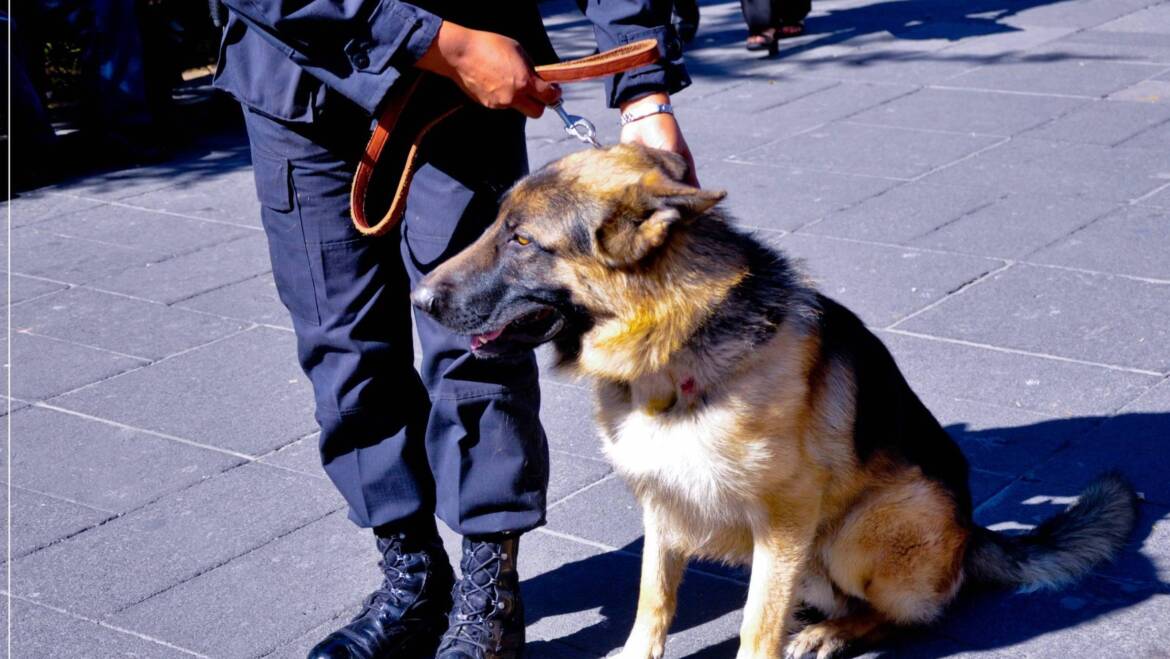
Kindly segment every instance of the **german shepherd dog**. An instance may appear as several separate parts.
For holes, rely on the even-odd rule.
[[[634,659],[661,658],[686,560],[699,557],[752,566],[737,657],[832,657],[869,644],[899,625],[921,625],[937,619],[967,580],[1033,589],[1064,587],[1119,551],[1135,522],[1137,496],[1122,478],[1107,474],[1083,490],[1079,502],[1026,535],[1009,537],[974,525],[965,457],[908,385],[885,346],[849,310],[813,289],[787,258],[732,226],[716,206],[726,194],[682,184],[686,166],[678,156],[637,146],[574,153],[519,181],[504,199],[497,220],[475,243],[433,271],[411,294],[415,305],[451,329],[470,336],[471,350],[485,358],[552,342],[563,366],[596,380],[596,412],[605,451],[642,505],[645,535],[636,621],[621,656]],[[822,620],[799,628],[798,608],[817,611]]]

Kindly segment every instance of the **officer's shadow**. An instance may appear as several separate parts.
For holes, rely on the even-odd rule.
[[[1133,645],[1114,648],[1138,656],[1156,650],[1128,621],[1105,620],[1132,607],[1156,606],[1153,595],[1170,594],[1170,585],[1161,581],[1149,554],[1157,553],[1164,562],[1170,554],[1170,536],[1165,519],[1170,512],[1170,454],[1170,412],[1052,420],[1024,426],[968,431],[962,423],[947,428],[960,441],[976,469],[981,467],[979,452],[997,448],[1013,454],[1025,475],[977,507],[977,522],[1006,530],[1025,527],[1059,511],[1093,475],[1113,467],[1124,473],[1144,496],[1138,523],[1123,553],[1111,565],[1101,566],[1079,584],[1056,593],[1025,593],[968,587],[935,627],[906,631],[883,646],[876,657],[942,657],[966,650],[1004,648],[1026,643],[1041,636],[1076,627],[1094,637],[1115,636],[1102,630],[1105,625],[1130,625],[1121,636]],[[549,641],[533,640],[529,645],[533,657],[564,657],[571,645],[582,657],[607,655],[622,646],[633,622],[637,593],[641,539],[620,549],[565,564],[524,582],[529,629]],[[680,645],[667,644],[667,656],[699,658],[733,657],[737,648],[736,635],[746,594],[748,572],[709,564],[692,564],[680,589],[678,613],[670,632],[690,637]],[[1129,614],[1148,621],[1165,619],[1164,610]],[[1051,457],[1028,454],[1046,446],[1051,451],[1066,441],[1070,444]],[[1155,525],[1161,522],[1160,531],[1150,537]],[[1065,654],[1076,655],[1075,644]]]

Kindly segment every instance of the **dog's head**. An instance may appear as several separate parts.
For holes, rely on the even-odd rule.
[[[725,193],[704,190],[682,183],[687,167],[681,156],[640,146],[620,145],[600,151],[592,150],[575,153],[545,167],[517,183],[504,200],[497,220],[476,242],[431,272],[411,294],[414,305],[457,333],[471,335],[471,349],[479,356],[506,354],[555,340],[562,352],[573,352],[582,335],[601,319],[622,313],[623,300],[653,292],[643,290],[652,277],[653,263],[669,246],[673,235],[724,197]]]

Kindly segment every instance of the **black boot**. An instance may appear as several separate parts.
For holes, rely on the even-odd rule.
[[[463,539],[462,576],[455,587],[448,629],[444,636],[435,659],[518,659],[523,656],[525,637],[524,614],[516,568],[518,537],[498,538],[490,539]]]
[[[326,637],[309,652],[308,659],[376,659],[387,657],[398,659],[431,658],[446,627],[454,575],[440,540],[432,528],[420,533],[400,533],[387,537],[379,537],[377,542],[383,558],[380,564],[385,576],[382,585],[367,597],[360,612],[350,623]]]

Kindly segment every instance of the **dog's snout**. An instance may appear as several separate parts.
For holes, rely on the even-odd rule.
[[[434,312],[436,304],[436,293],[433,287],[423,282],[413,290],[410,297],[413,305],[420,310],[429,314]]]

